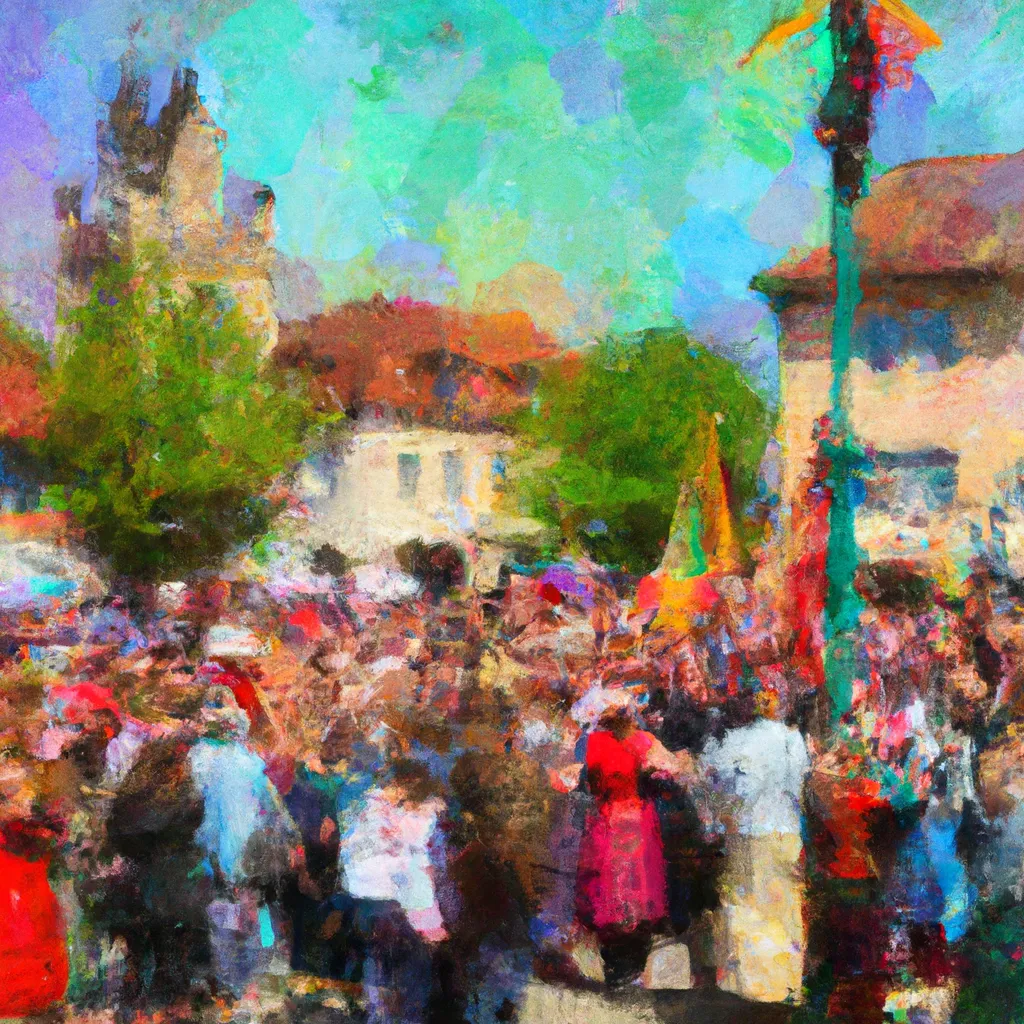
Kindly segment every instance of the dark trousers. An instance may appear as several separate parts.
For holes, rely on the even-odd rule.
[[[396,902],[357,900],[355,904],[355,931],[365,953],[362,981],[369,1008],[368,1024],[453,1024],[461,1020],[465,1002],[461,984],[461,972],[446,943],[436,945],[426,942],[410,925],[403,910]]]
[[[652,947],[653,934],[651,927],[641,927],[626,933],[607,932],[599,934],[600,949],[604,968],[606,984],[610,987],[618,987],[629,984],[642,974]]]

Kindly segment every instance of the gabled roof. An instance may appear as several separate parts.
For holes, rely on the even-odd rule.
[[[1019,153],[926,159],[899,166],[876,180],[855,211],[854,229],[862,249],[862,273],[873,279],[966,275],[1000,277],[1024,270],[1024,152]],[[757,276],[751,286],[773,297],[826,293],[833,285],[834,269],[827,246],[805,255],[794,251],[769,270]]]
[[[527,314],[520,312],[481,314],[404,299],[391,302],[379,294],[367,301],[351,301],[308,320],[281,324],[280,341],[273,355],[279,365],[309,367],[337,404],[357,411],[369,404],[383,403],[425,422],[448,421],[454,416],[467,422],[483,422],[528,402],[534,364],[559,354],[560,349],[548,335],[538,330]]]

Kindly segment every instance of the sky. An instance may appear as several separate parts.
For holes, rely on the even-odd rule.
[[[736,61],[765,30],[800,7],[791,0],[0,0],[0,302],[45,334],[53,328],[56,235],[51,196],[56,184],[89,180],[95,172],[95,125],[119,85],[118,62],[131,36],[152,77],[155,115],[179,61],[198,69],[200,96],[228,137],[223,159],[229,172],[272,185],[277,197],[277,245],[282,253],[281,299],[284,314],[308,312],[310,288],[300,295],[294,283],[314,280],[325,304],[384,293],[484,309],[518,304],[565,343],[682,320],[695,337],[737,358],[757,387],[770,394],[776,385],[775,324],[766,304],[746,287],[751,277],[793,248],[825,241],[827,162],[809,127],[829,73],[827,37],[812,31],[740,68]],[[1009,0],[917,0],[914,7],[944,37],[944,48],[920,56],[912,83],[883,96],[873,142],[878,169],[919,157],[1024,149],[1024,6]]]

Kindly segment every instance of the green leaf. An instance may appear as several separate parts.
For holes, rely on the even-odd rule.
[[[705,437],[700,425],[716,413],[722,418],[718,429],[721,456],[731,482],[730,505],[742,539],[754,543],[757,528],[743,520],[744,509],[757,492],[757,472],[773,424],[770,413],[733,364],[695,344],[679,329],[671,328],[610,337],[547,368],[539,385],[533,409],[520,415],[515,424],[530,444],[521,456],[516,490],[525,507],[544,521],[563,528],[567,544],[580,544],[598,559],[643,573],[659,564],[683,481],[692,482],[703,465]],[[603,521],[608,529],[595,532],[586,528],[594,519]],[[536,457],[545,450],[558,453],[554,463]]]
[[[40,452],[55,468],[55,485],[46,492],[52,508],[64,501],[117,571],[152,577],[177,576],[204,565],[265,529],[265,516],[253,514],[252,501],[302,457],[305,431],[317,422],[302,376],[278,372],[261,359],[261,343],[229,295],[216,287],[193,285],[176,292],[160,251],[148,249],[136,261],[111,262],[98,270],[90,300],[72,314],[78,330],[72,349],[47,382],[52,410]]]

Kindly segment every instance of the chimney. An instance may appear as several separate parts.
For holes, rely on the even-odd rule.
[[[56,188],[53,194],[55,216],[59,222],[73,225],[81,222],[81,210],[83,195],[83,185],[67,185]]]

